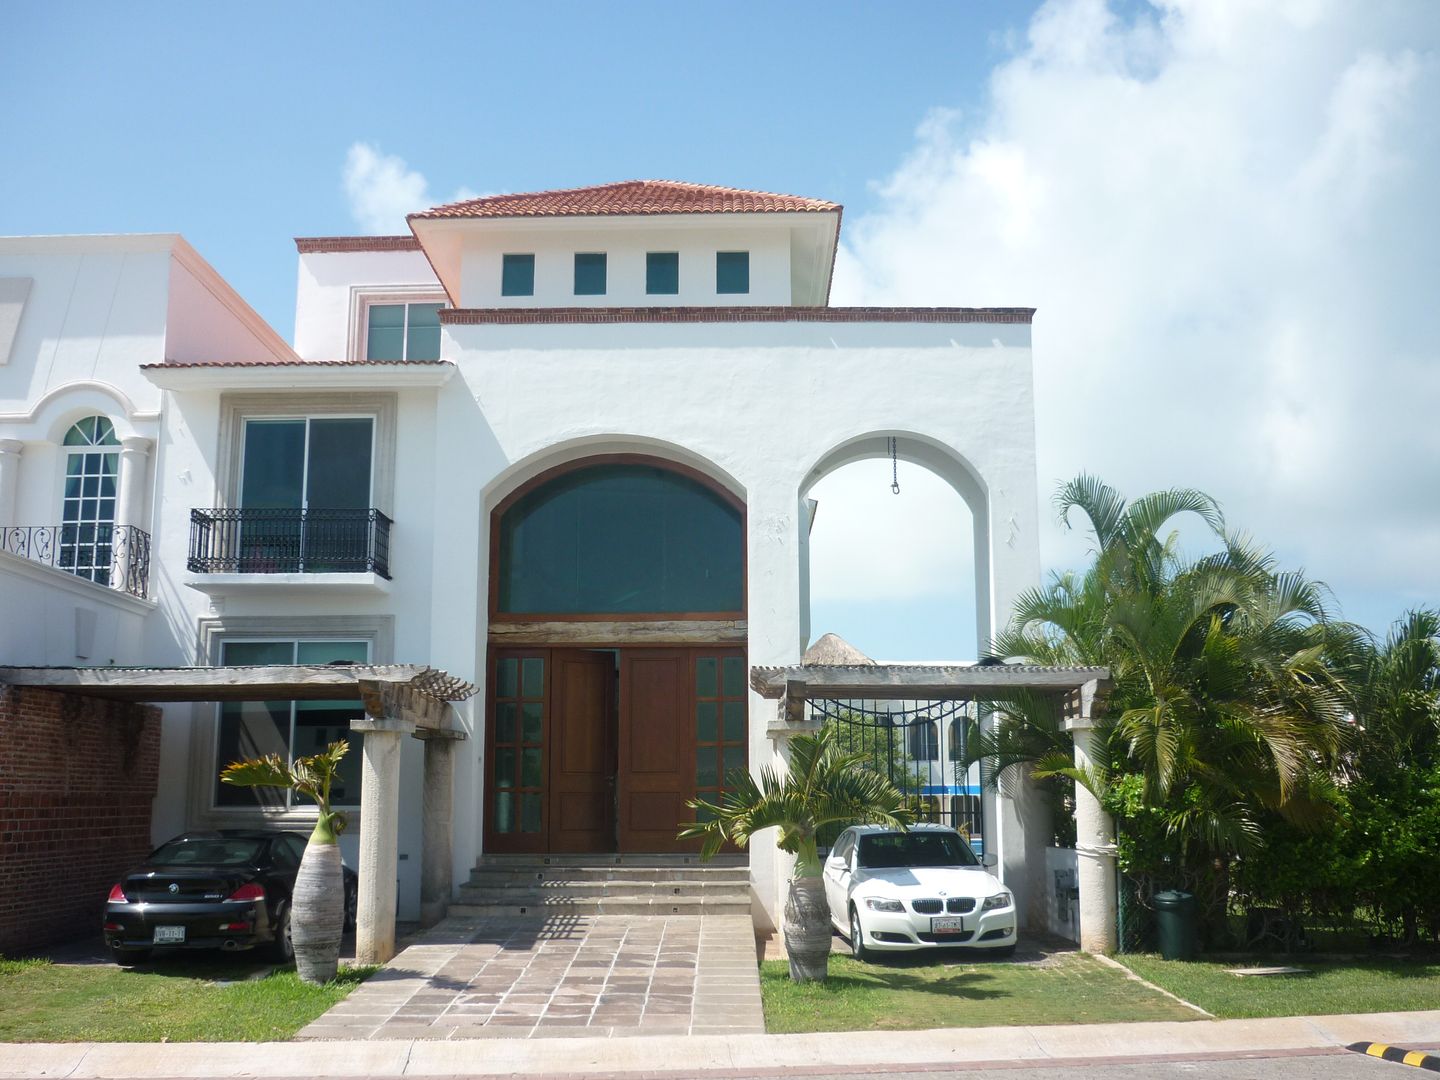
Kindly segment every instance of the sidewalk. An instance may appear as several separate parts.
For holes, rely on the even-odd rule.
[[[914,1032],[859,1032],[789,1035],[665,1036],[628,1038],[564,1038],[310,1042],[254,1044],[0,1044],[0,1078],[263,1077],[491,1077],[525,1075],[555,1078],[597,1074],[614,1077],[755,1076],[845,1071],[880,1071],[936,1065],[982,1067],[1016,1063],[1074,1065],[1089,1062],[1257,1055],[1261,1052],[1328,1053],[1354,1042],[1380,1042],[1420,1049],[1440,1048],[1440,1010],[1433,1011],[1243,1020],[944,1029]]]

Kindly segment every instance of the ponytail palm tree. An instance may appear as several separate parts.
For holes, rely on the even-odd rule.
[[[905,796],[888,778],[866,767],[864,752],[842,752],[831,728],[812,735],[796,735],[790,740],[791,760],[783,777],[772,767],[763,768],[758,781],[742,768],[727,775],[727,790],[718,804],[699,799],[687,803],[701,820],[684,827],[680,837],[703,837],[702,858],[711,858],[728,842],[744,848],[753,836],[770,828],[779,829],[778,847],[797,858],[784,914],[784,939],[793,981],[823,980],[827,974],[831,935],[830,916],[822,885],[817,833],[826,825],[874,823],[906,827],[914,820]]]
[[[291,935],[298,974],[302,981],[318,985],[335,979],[344,920],[344,892],[342,864],[337,841],[347,823],[345,813],[331,809],[330,792],[340,764],[348,751],[348,742],[341,738],[316,755],[297,758],[289,764],[278,753],[231,763],[219,774],[222,781],[236,786],[288,788],[316,802],[320,812],[299,868],[289,908],[276,918],[277,935]]]

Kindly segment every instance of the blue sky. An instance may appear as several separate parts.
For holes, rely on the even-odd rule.
[[[1047,500],[1056,483],[1086,469],[1129,493],[1192,485],[1220,498],[1230,520],[1332,587],[1344,614],[1379,630],[1408,606],[1440,603],[1440,303],[1440,126],[1440,5],[1430,0],[1082,0],[877,3],[642,3],[121,5],[16,1],[0,49],[0,87],[14,106],[1,116],[0,233],[180,231],[287,337],[292,331],[296,236],[401,228],[409,197],[440,203],[458,193],[544,189],[639,177],[679,178],[832,198],[847,206],[835,303],[1033,305],[1042,556],[1047,568],[1078,564],[1085,546],[1056,527]],[[964,509],[952,492],[917,477],[896,500],[874,462],[829,477],[816,527],[815,631],[836,630],[876,657],[921,659],[974,655]],[[343,170],[358,144],[386,166],[347,192]]]

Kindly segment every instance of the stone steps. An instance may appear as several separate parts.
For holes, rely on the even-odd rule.
[[[468,916],[575,915],[750,915],[751,895],[748,864],[743,856],[723,856],[706,863],[688,855],[484,855],[449,909],[450,914]]]

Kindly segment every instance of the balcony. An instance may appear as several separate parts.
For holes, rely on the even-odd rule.
[[[149,534],[135,527],[96,523],[33,526],[0,526],[0,551],[59,569],[82,579],[143,599],[147,597],[151,539]]]
[[[334,575],[368,575],[389,581],[390,518],[376,509],[271,509],[219,508],[192,509],[188,569],[197,575],[284,575],[293,582],[295,574],[335,581]],[[191,582],[198,588],[210,592],[203,583]]]

